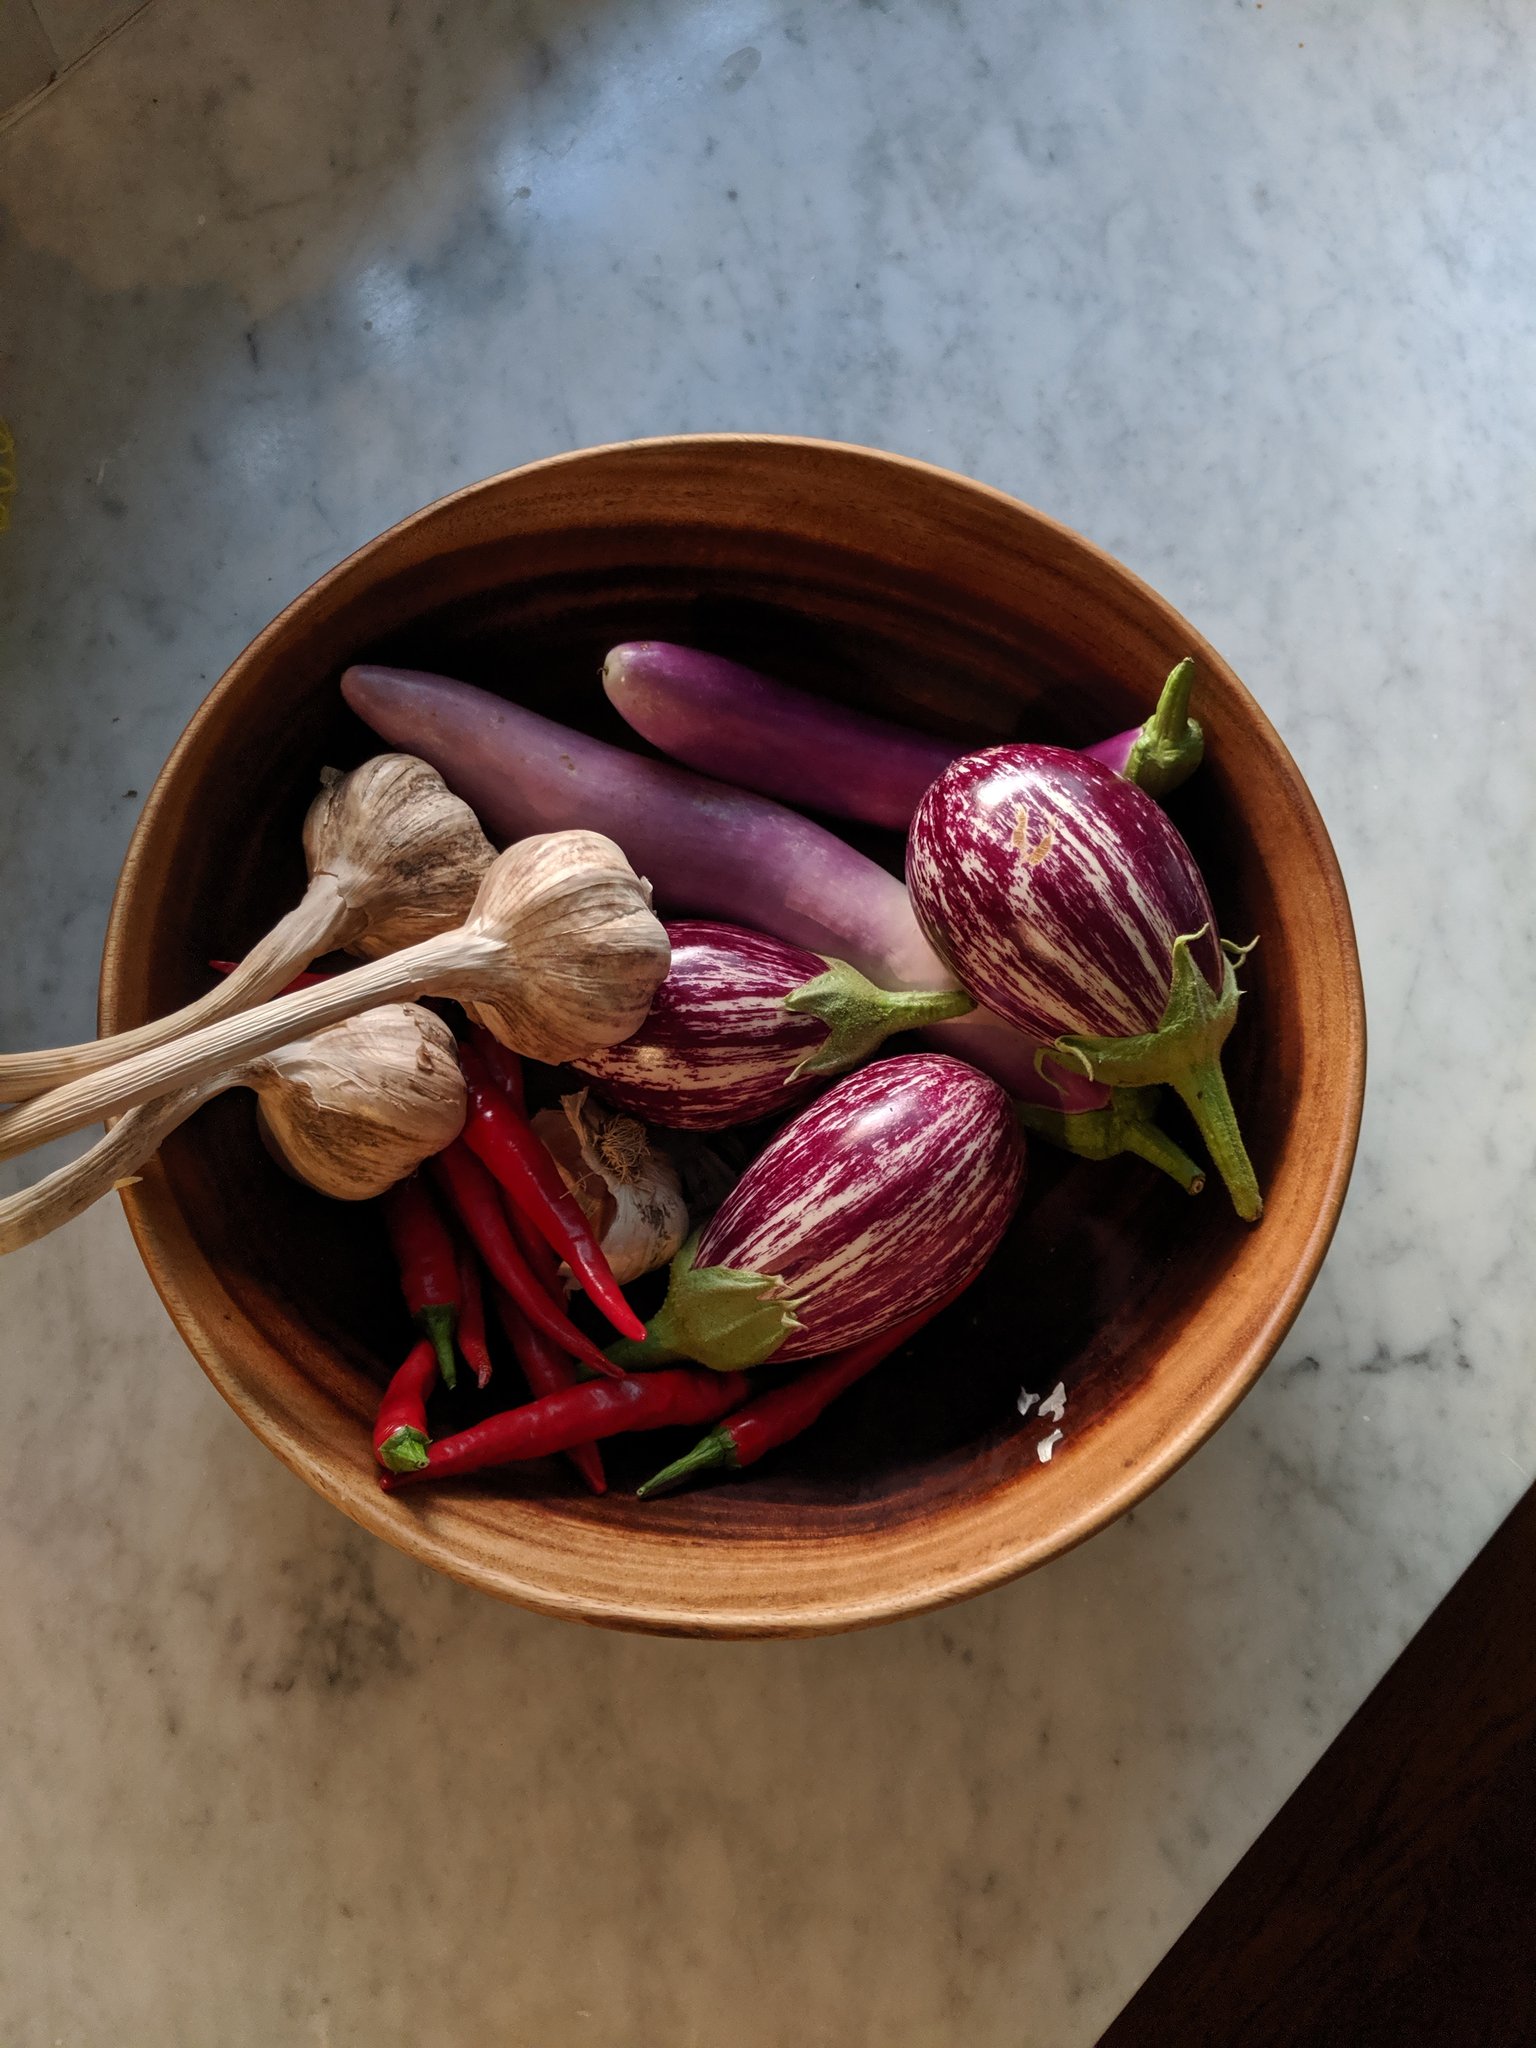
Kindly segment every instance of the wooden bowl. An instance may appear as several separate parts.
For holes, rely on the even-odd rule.
[[[220,1100],[185,1128],[123,1199],[144,1261],[177,1326],[215,1386],[277,1456],[364,1528],[466,1583],[545,1612],[608,1625],[703,1636],[797,1635],[868,1625],[972,1595],[1060,1554],[1136,1503],[1193,1451],[1250,1387],[1289,1327],[1325,1255],[1349,1181],[1363,1094],[1365,1016],[1346,892],[1323,823],[1285,746],[1223,660],[1157,595],[1079,536],[1002,494],[912,460],[806,440],[710,435],[585,450],[479,483],[410,517],[314,584],[238,657],[191,722],[154,788],[130,848],[112,910],[102,978],[101,1029],[118,1030],[187,1001],[207,985],[207,959],[239,951],[300,893],[300,823],[322,764],[352,765],[378,745],[344,708],[336,679],[356,659],[436,669],[504,691],[581,728],[624,737],[599,688],[608,645],[646,636],[702,644],[838,698],[980,744],[1015,736],[1083,743],[1141,720],[1177,657],[1198,655],[1208,763],[1169,806],[1207,874],[1224,934],[1261,937],[1226,1069],[1268,1205],[1258,1229],[1237,1222],[1217,1183],[1195,1201],[1136,1161],[1083,1165],[1034,1145],[1023,1214],[981,1282],[915,1346],[841,1401],[809,1436],[736,1480],[644,1505],[624,1489],[685,1446],[669,1435],[612,1448],[615,1489],[599,1500],[577,1491],[562,1463],[388,1499],[379,1491],[368,1435],[377,1389],[410,1340],[374,1212],[327,1202],[280,1176],[258,1146],[248,1097]],[[1021,1384],[1042,1393],[1062,1380],[1068,1396],[1064,1439],[1048,1464],[1014,1406]]]

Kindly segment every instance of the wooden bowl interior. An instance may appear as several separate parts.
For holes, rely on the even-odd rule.
[[[717,1632],[838,1626],[954,1596],[1075,1541],[1172,1467],[1249,1384],[1299,1303],[1338,1210],[1358,1113],[1359,1035],[1347,910],[1328,844],[1292,763],[1235,679],[1162,603],[1085,545],[1008,501],[911,464],[808,444],[708,441],[603,451],[494,480],[389,534],[301,599],[236,663],[168,765],[135,844],[114,913],[103,1010],[117,1028],[186,1001],[206,986],[208,958],[239,953],[297,896],[304,880],[298,829],[322,764],[351,765],[379,747],[335,688],[342,666],[363,659],[439,670],[503,693],[583,730],[635,745],[600,690],[600,661],[614,641],[655,637],[709,647],[832,697],[978,744],[1018,735],[1079,744],[1142,719],[1168,666],[1193,645],[1202,658],[1208,765],[1169,805],[1208,877],[1224,934],[1264,941],[1243,973],[1248,997],[1226,1061],[1231,1089],[1270,1208],[1258,1233],[1238,1224],[1216,1182],[1196,1201],[1135,1160],[1082,1166],[1036,1144],[1021,1216],[979,1285],[900,1357],[842,1400],[815,1431],[733,1483],[639,1505],[626,1489],[687,1442],[666,1434],[611,1447],[607,1497],[579,1494],[563,1464],[492,1475],[454,1494],[385,1502],[371,1485],[364,1428],[374,1394],[411,1339],[373,1210],[328,1203],[281,1175],[258,1145],[249,1098],[226,1097],[177,1135],[129,1206],[152,1272],[205,1367],[272,1446],[367,1525],[477,1584],[586,1618]],[[1013,1405],[1021,1384],[1042,1392],[1060,1379],[1068,1390],[1066,1454],[1043,1467]],[[871,831],[859,843],[899,873],[900,842]],[[479,1412],[466,1392],[445,1428]],[[1172,1097],[1164,1120],[1193,1140]]]

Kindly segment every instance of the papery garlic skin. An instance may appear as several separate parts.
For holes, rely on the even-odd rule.
[[[258,1093],[260,1126],[285,1163],[300,1179],[336,1200],[365,1200],[381,1194],[458,1136],[466,1115],[466,1093],[451,1030],[436,1014],[414,1004],[385,1005],[336,1024],[251,1062],[240,1077]]]
[[[595,832],[544,834],[506,849],[487,870],[465,924],[261,1005],[88,1074],[0,1115],[0,1157],[9,1157],[128,1107],[203,1080],[367,1009],[431,994],[458,999],[510,1049],[550,1064],[575,1061],[638,1030],[668,969],[671,950],[665,929],[651,910],[649,886],[632,870],[614,842]]]
[[[167,1137],[209,1099],[227,1089],[250,1087],[258,1094],[258,1127],[273,1156],[293,1175],[336,1199],[361,1200],[380,1194],[458,1136],[466,1115],[466,1092],[452,1034],[436,1015],[416,1005],[392,1004],[322,1028],[304,1039],[127,1110],[98,1144],[31,1187],[0,1200],[0,1254],[9,1253],[52,1232],[118,1186],[128,1185]]]
[[[689,1217],[677,1170],[666,1152],[656,1147],[639,1121],[599,1104],[584,1090],[561,1099],[561,1111],[541,1111],[534,1125],[548,1145],[565,1182],[585,1214],[619,1283],[625,1284],[669,1263],[688,1235]]]
[[[622,1041],[641,1027],[670,964],[670,945],[664,928],[652,910],[650,885],[634,873],[620,848],[602,833],[567,831],[532,836],[503,851],[484,881],[465,930],[495,931],[516,964],[516,972],[495,995],[465,1003],[474,1018],[514,1051],[548,1064],[559,1065]]]
[[[269,998],[316,958],[342,947],[371,960],[460,927],[495,856],[472,810],[449,791],[435,770],[412,755],[390,754],[375,757],[344,776],[328,769],[303,826],[309,880],[304,895],[213,988],[186,1006],[112,1037],[45,1050],[0,1055],[0,1101],[25,1102],[250,1010]]]
[[[335,943],[367,959],[377,958],[461,925],[496,854],[473,811],[450,791],[436,770],[412,754],[383,754],[344,775],[328,769],[303,825],[305,855],[312,885],[321,875],[332,878],[349,927]]]

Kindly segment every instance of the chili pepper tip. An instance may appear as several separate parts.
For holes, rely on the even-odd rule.
[[[394,1473],[425,1469],[429,1462],[429,1439],[423,1432],[410,1425],[402,1425],[393,1430],[377,1450],[377,1456],[387,1472]]]
[[[644,1342],[647,1333],[645,1324],[620,1295],[617,1305],[601,1304],[612,1327],[619,1332],[620,1340],[640,1344]]]

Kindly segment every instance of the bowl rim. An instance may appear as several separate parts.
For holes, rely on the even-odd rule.
[[[1332,1077],[1343,1111],[1324,1171],[1312,1183],[1317,1209],[1298,1258],[1243,1349],[1141,1456],[1126,1459],[1120,1476],[1046,1535],[993,1543],[968,1564],[952,1563],[917,1587],[875,1585],[861,1595],[734,1603],[718,1592],[707,1607],[608,1589],[553,1587],[522,1570],[466,1558],[427,1512],[407,1516],[378,1489],[371,1455],[347,1465],[317,1446],[311,1422],[333,1403],[317,1389],[294,1386],[279,1404],[237,1362],[241,1345],[272,1346],[230,1303],[211,1329],[176,1277],[185,1259],[207,1264],[186,1228],[158,1159],[120,1195],[136,1247],[173,1323],[210,1381],[256,1436],[290,1469],[362,1528],[460,1582],[545,1614],[638,1631],[713,1638],[803,1637],[861,1628],[932,1610],[996,1587],[1074,1548],[1127,1512],[1174,1474],[1249,1392],[1293,1324],[1327,1254],[1344,1203],[1358,1143],[1365,1089],[1366,1017],[1358,949],[1342,870],[1315,801],[1279,734],[1227,663],[1164,597],[1096,542],[1006,491],[935,464],[861,444],[818,437],[737,432],[650,436],[555,453],[472,482],[417,509],[360,545],[296,595],[237,653],[194,712],[156,777],[134,829],[114,891],[102,956],[98,1013],[102,1033],[118,1029],[136,892],[163,814],[176,795],[183,766],[291,621],[416,529],[533,476],[601,460],[698,451],[804,451],[896,469],[993,503],[1091,560],[1177,629],[1289,770],[1292,796],[1316,851],[1321,879],[1339,935],[1344,976],[1334,991],[1343,1056]]]

